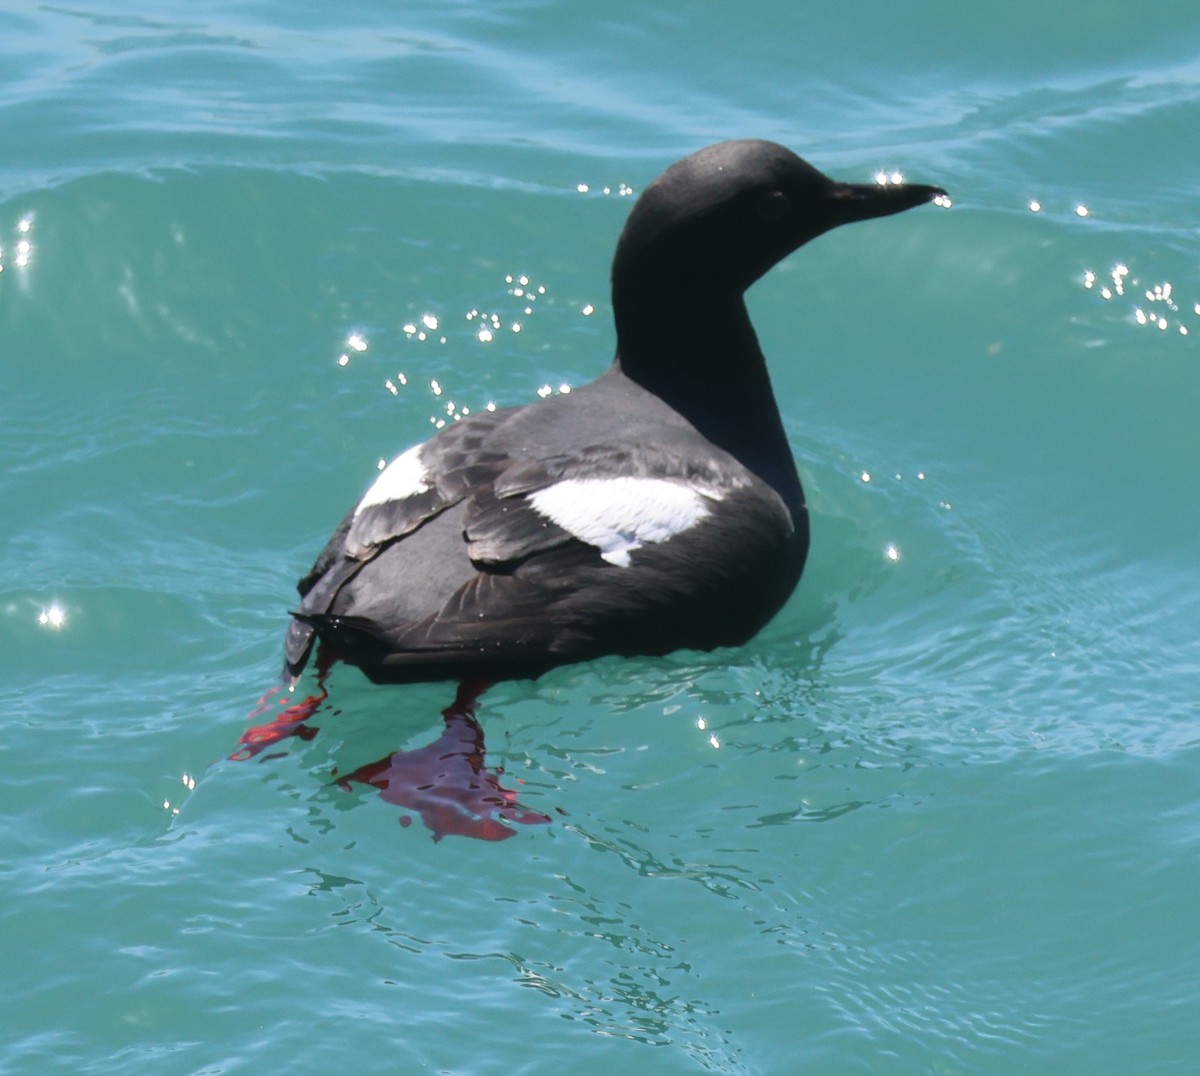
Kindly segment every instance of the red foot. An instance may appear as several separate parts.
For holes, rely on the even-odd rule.
[[[286,708],[268,723],[251,727],[239,738],[239,748],[228,757],[232,760],[244,761],[254,757],[270,746],[292,736],[296,736],[305,741],[310,740],[318,733],[318,728],[304,724],[315,712],[328,695],[323,687],[319,694],[311,695],[300,702]],[[276,687],[265,695],[262,709],[266,709],[265,700],[282,691],[282,687]]]
[[[337,780],[344,789],[354,780],[377,787],[384,801],[416,812],[438,841],[450,834],[495,841],[512,837],[516,831],[499,820],[525,825],[549,823],[550,817],[528,809],[517,802],[516,793],[499,785],[500,771],[492,772],[484,766],[485,747],[483,731],[474,717],[479,697],[488,685],[482,682],[464,682],[459,688],[454,704],[443,712],[446,727],[437,741],[413,751],[399,751]],[[401,824],[411,825],[411,818],[404,817]]]
[[[318,732],[318,728],[303,724],[317,711],[328,695],[324,682],[337,659],[335,655],[322,649],[318,649],[317,662],[318,691],[299,702],[289,706],[268,723],[250,727],[239,739],[239,747],[228,757],[232,760],[243,761],[255,757],[268,747],[292,736],[296,736],[305,741],[311,740]],[[263,695],[249,717],[254,718],[268,711],[274,699],[282,706],[285,700],[276,698],[286,689],[282,684],[274,687]]]

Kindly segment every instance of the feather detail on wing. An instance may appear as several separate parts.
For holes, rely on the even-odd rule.
[[[596,623],[629,614],[641,617],[648,632],[661,583],[665,605],[685,599],[699,586],[690,538],[671,553],[675,539],[709,518],[722,502],[754,481],[735,461],[717,455],[698,461],[668,437],[650,448],[608,443],[575,448],[567,455],[519,459],[521,439],[505,428],[503,412],[473,416],[392,460],[344,520],[300,586],[301,597],[285,645],[288,672],[299,675],[317,634],[385,678],[474,663],[508,667],[554,665],[560,653],[591,633],[580,624],[570,628],[554,612],[561,601],[576,605],[584,592],[597,594]],[[644,547],[660,547],[668,558],[659,574],[645,577],[633,570]],[[597,586],[598,577],[627,579],[611,590]]]

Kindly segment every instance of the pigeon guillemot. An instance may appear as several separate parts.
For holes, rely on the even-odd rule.
[[[710,649],[745,643],[779,610],[799,580],[810,540],[803,492],[742,293],[789,253],[837,225],[896,213],[945,195],[932,185],[836,183],[779,144],[741,139],[707,147],[672,165],[640,194],[618,243],[611,274],[617,353],[611,368],[590,385],[520,407],[471,415],[392,460],[348,514],[299,586],[301,599],[286,636],[286,673],[298,677],[317,638],[379,682],[533,677],[557,665],[608,655],[661,655],[680,648]]]

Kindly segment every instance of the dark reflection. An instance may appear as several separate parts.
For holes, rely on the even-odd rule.
[[[479,697],[488,685],[479,681],[460,684],[454,703],[443,712],[444,729],[436,741],[415,750],[398,751],[341,777],[334,773],[338,786],[349,791],[352,781],[374,786],[385,801],[418,814],[437,842],[449,834],[493,841],[505,840],[518,832],[504,822],[524,825],[549,823],[550,817],[520,805],[515,792],[500,785],[502,770],[490,771],[485,764],[486,749],[483,730],[475,718]],[[324,683],[335,659],[319,654],[317,692],[281,711],[272,721],[247,729],[230,759],[242,761],[256,757],[271,746],[293,736],[309,741],[319,730],[308,723],[328,696]],[[277,688],[265,695],[251,716],[262,714],[283,689]],[[401,825],[411,825],[411,816],[403,815]],[[281,751],[262,757],[271,759],[285,753]]]

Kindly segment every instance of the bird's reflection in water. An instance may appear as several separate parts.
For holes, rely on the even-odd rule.
[[[450,834],[498,842],[518,832],[505,823],[525,825],[549,823],[550,817],[520,805],[515,792],[500,785],[501,770],[490,771],[485,764],[486,749],[483,730],[475,718],[479,698],[488,684],[473,680],[460,685],[454,703],[443,712],[444,728],[438,739],[419,749],[398,751],[345,775],[334,774],[337,784],[348,791],[353,781],[374,786],[385,801],[417,814],[437,841]],[[324,683],[335,658],[323,653],[318,662],[318,691],[279,713],[271,722],[251,727],[243,735],[230,759],[247,760],[262,754],[267,748],[295,735],[309,741],[319,730],[308,723],[328,696]],[[271,692],[261,700],[252,717],[265,711],[276,692]],[[401,816],[401,825],[411,825],[411,815]],[[281,751],[263,757],[278,757]]]

